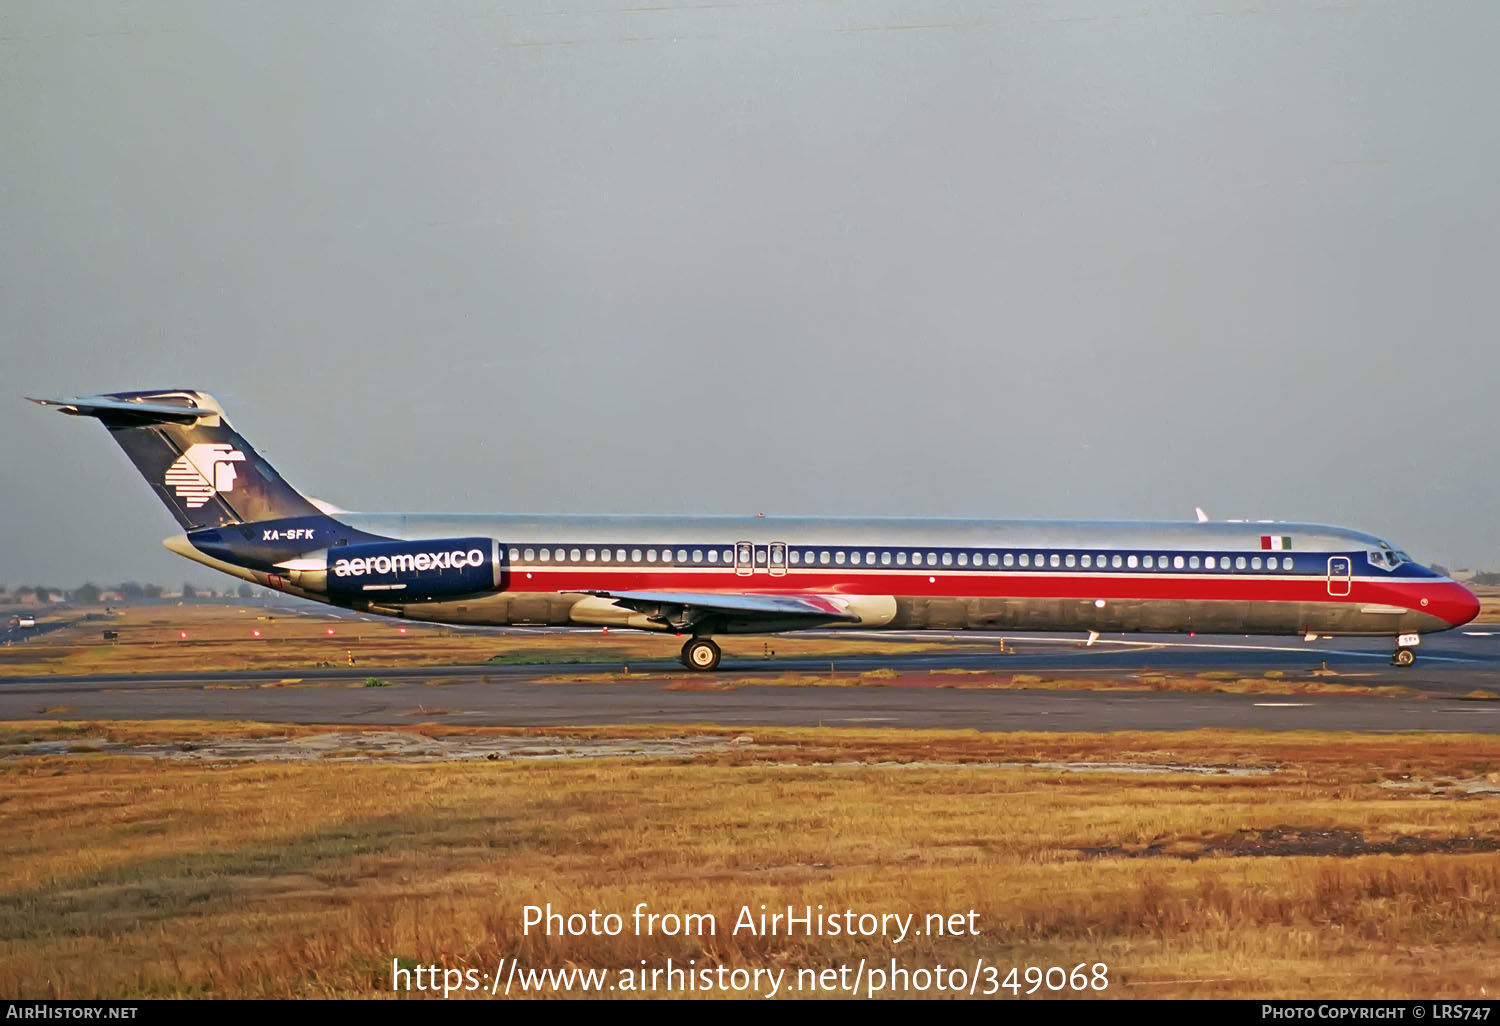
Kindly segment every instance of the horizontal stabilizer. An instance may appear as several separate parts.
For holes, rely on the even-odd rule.
[[[163,403],[124,401],[103,396],[93,396],[68,399],[42,399],[26,397],[29,401],[45,406],[57,408],[60,412],[76,416],[89,416],[138,424],[163,423],[193,424],[202,419],[221,416],[220,411],[215,409],[201,409]]]

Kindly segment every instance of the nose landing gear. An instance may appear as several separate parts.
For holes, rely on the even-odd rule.
[[[1396,639],[1396,648],[1391,658],[1392,665],[1407,667],[1413,665],[1416,659],[1415,646],[1420,643],[1420,635],[1416,633],[1399,634]]]
[[[712,671],[718,667],[721,657],[721,650],[713,641],[707,638],[695,637],[684,644],[680,658],[682,663],[689,669],[697,671]]]

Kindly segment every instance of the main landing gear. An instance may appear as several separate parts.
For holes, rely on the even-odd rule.
[[[707,638],[695,637],[684,644],[680,657],[681,661],[687,668],[697,671],[712,671],[718,667],[721,657],[721,650],[713,641]]]

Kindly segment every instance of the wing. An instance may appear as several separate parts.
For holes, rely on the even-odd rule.
[[[858,623],[862,618],[828,597],[808,594],[769,594],[586,590],[581,593],[611,600],[617,605],[641,613],[664,628],[689,630],[706,623],[737,626],[741,629],[788,630],[840,623]]]

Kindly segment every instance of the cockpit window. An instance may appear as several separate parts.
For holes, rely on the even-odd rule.
[[[1410,557],[1403,552],[1385,547],[1379,550],[1372,550],[1367,553],[1370,563],[1374,566],[1389,571],[1394,571],[1405,563],[1411,562]]]

